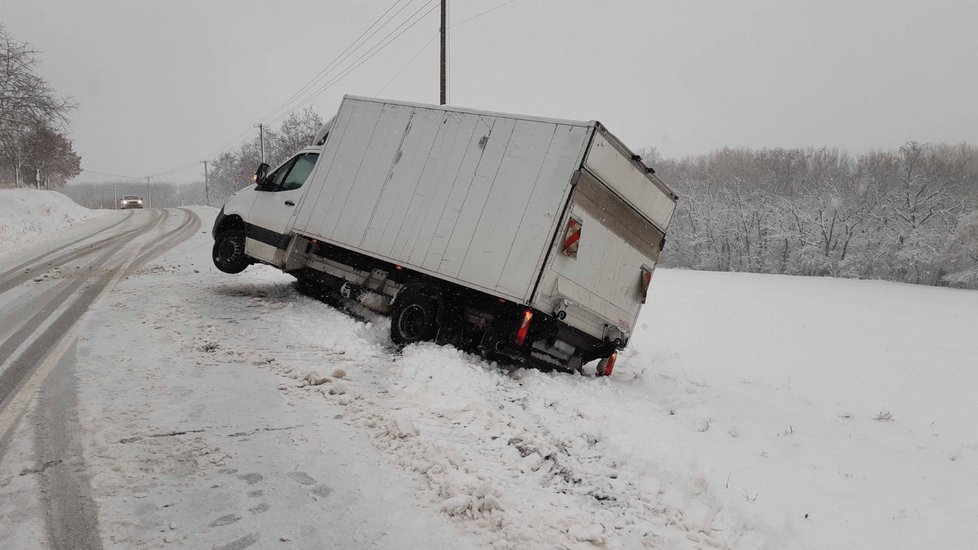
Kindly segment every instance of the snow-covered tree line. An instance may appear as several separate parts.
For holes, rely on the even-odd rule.
[[[252,183],[252,177],[261,160],[261,146],[258,134],[253,139],[241,145],[238,150],[223,153],[211,161],[208,181],[210,205],[222,205],[230,195]],[[315,135],[324,124],[322,118],[310,107],[302,111],[293,113],[283,120],[278,129],[266,127],[264,133],[265,160],[273,169],[301,148],[311,145]]]
[[[925,145],[911,141],[896,151],[880,151],[854,156],[837,149],[724,149],[703,155],[679,159],[661,159],[654,150],[645,151],[644,158],[677,190],[681,198],[671,226],[662,265],[698,269],[888,279],[922,284],[978,287],[978,148],[968,145]]]
[[[63,185],[66,181],[80,173],[80,157],[75,153],[71,140],[67,137],[68,115],[75,107],[70,98],[58,96],[46,81],[37,74],[38,53],[29,43],[17,41],[0,24],[0,182],[16,186],[31,185],[49,187]]]

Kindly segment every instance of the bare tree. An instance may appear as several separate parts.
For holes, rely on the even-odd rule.
[[[15,41],[0,24],[0,156],[12,164],[15,175],[15,185],[21,185],[21,173],[25,162],[26,136],[33,130],[38,128],[63,129],[67,127],[69,114],[76,106],[70,98],[57,96],[48,83],[36,73],[39,52],[28,43]]]

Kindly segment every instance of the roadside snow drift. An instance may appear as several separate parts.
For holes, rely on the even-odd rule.
[[[0,257],[36,238],[53,233],[94,215],[93,211],[79,205],[63,194],[54,191],[23,189],[0,189]]]

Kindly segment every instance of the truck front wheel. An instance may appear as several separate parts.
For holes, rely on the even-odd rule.
[[[230,229],[219,233],[215,241],[212,251],[212,256],[214,264],[220,271],[231,274],[241,273],[250,263],[249,259],[245,254],[245,232],[239,229]]]
[[[408,287],[396,297],[390,311],[391,323],[390,336],[392,341],[398,345],[404,345],[433,340],[437,333],[437,301],[419,288]]]

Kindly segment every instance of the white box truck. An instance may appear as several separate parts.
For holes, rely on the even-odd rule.
[[[256,184],[240,191],[226,203],[215,220],[213,259],[220,270],[235,274],[255,262],[267,263],[295,276],[305,288],[332,289],[375,310],[391,313],[391,339],[399,345],[434,339],[514,362],[580,370],[583,364],[599,358],[598,374],[610,373],[617,352],[627,344],[647,292],[678,196],[646,165],[597,121],[581,122],[346,96],[334,118],[317,134],[315,142],[270,172],[264,163],[255,174]]]

